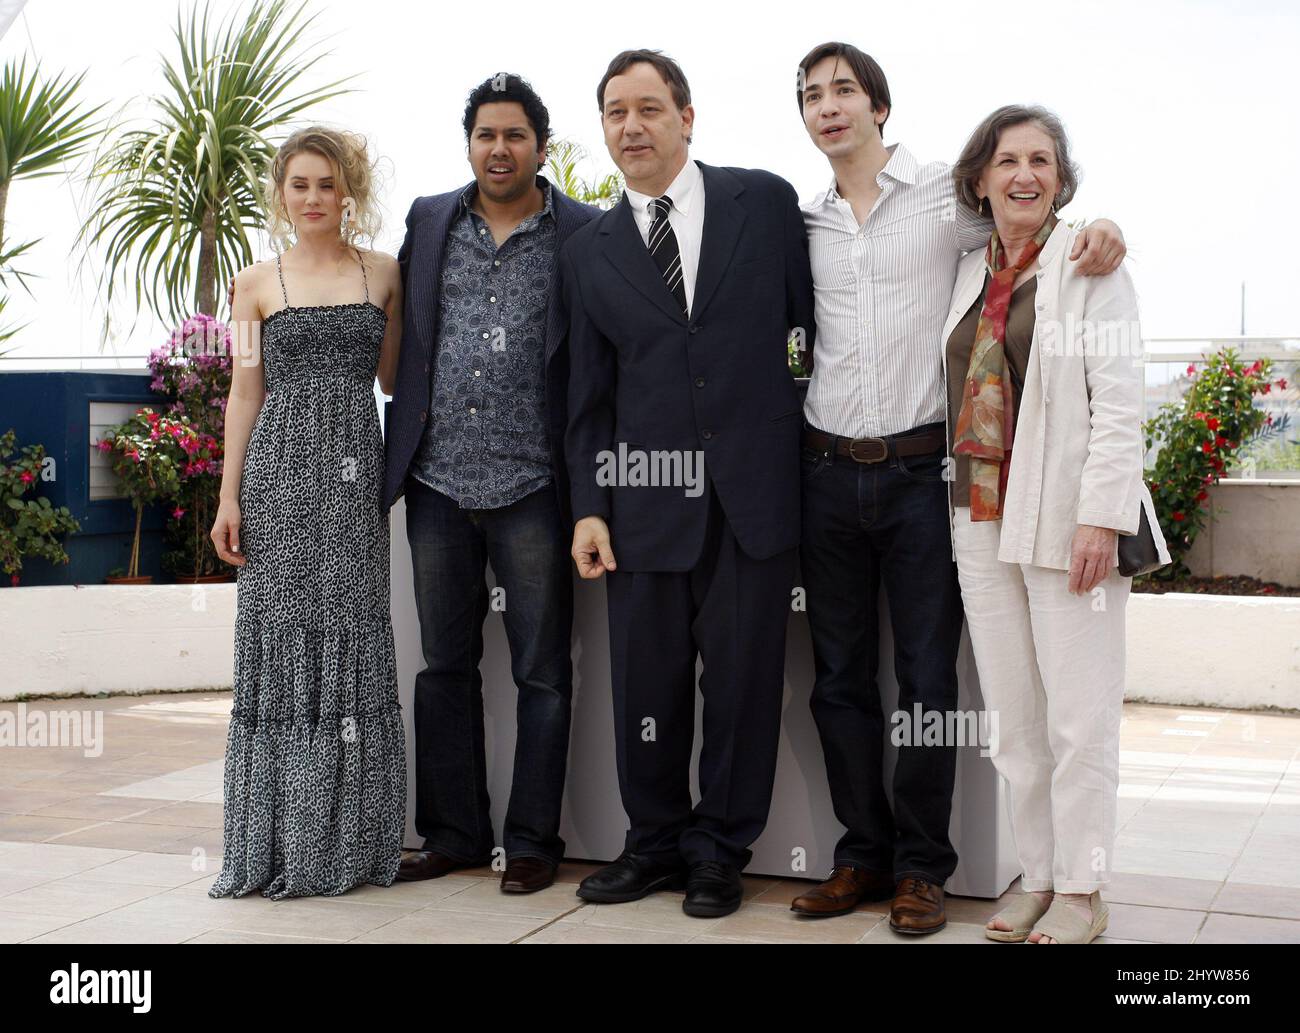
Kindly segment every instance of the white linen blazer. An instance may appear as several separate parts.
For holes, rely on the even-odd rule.
[[[1060,220],[1038,256],[1035,325],[1012,451],[998,555],[1001,561],[1069,570],[1073,537],[1079,525],[1096,525],[1130,536],[1139,530],[1139,507],[1145,508],[1161,560],[1168,564],[1169,556],[1143,475],[1144,437],[1141,428],[1144,384],[1137,300],[1131,277],[1123,266],[1107,276],[1080,277],[1068,258],[1078,233]],[[950,311],[943,330],[941,355],[954,328],[982,293],[985,276],[985,251],[969,252],[960,263]]]

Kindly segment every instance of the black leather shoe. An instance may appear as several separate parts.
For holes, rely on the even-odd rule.
[[[502,877],[500,887],[503,892],[514,893],[532,893],[547,888],[553,884],[557,869],[556,865],[547,860],[531,856],[507,860],[507,865]]]
[[[583,879],[576,892],[584,900],[599,903],[620,903],[638,900],[654,892],[683,888],[685,877],[684,866],[677,859],[667,862],[645,855],[625,853],[612,863]]]
[[[740,906],[743,895],[743,887],[739,870],[734,866],[719,862],[706,861],[697,863],[691,867],[687,879],[683,909],[686,914],[698,917],[721,917],[735,912]]]
[[[417,850],[400,859],[396,881],[417,881],[442,877],[456,870],[480,866],[458,861],[438,852],[429,850]]]

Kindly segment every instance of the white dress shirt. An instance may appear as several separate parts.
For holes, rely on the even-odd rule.
[[[861,227],[849,202],[838,195],[834,179],[829,189],[803,208],[815,291],[816,340],[813,372],[805,404],[805,417],[815,428],[844,437],[886,436],[944,420],[947,402],[944,389],[942,333],[962,252],[985,248],[993,225],[957,203],[949,165],[937,161],[923,166],[899,143],[888,148],[890,158],[875,180],[883,191]]]
[[[688,158],[682,169],[664,193],[673,200],[668,217],[679,248],[688,316],[693,304],[693,297],[698,268],[705,212],[705,187],[702,174],[696,162]],[[642,238],[648,244],[650,229],[655,217],[650,205],[656,198],[627,188],[625,191]]]

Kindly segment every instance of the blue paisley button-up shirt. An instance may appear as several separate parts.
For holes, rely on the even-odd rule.
[[[550,184],[543,181],[544,209],[524,220],[498,248],[485,220],[472,209],[477,185],[468,186],[449,230],[441,273],[436,359],[433,369],[429,417],[412,472],[417,479],[468,509],[497,508],[511,504],[549,483],[553,478],[545,408],[546,313],[556,250],[556,231]]]

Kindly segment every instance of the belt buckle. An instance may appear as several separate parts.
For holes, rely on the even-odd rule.
[[[888,445],[884,439],[876,437],[851,439],[848,445],[849,456],[856,462],[869,464],[884,461],[888,456]],[[869,457],[859,455],[857,450],[859,445],[875,445],[879,454]]]

